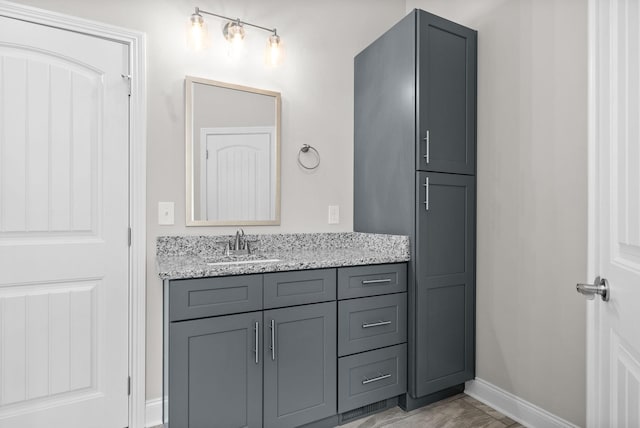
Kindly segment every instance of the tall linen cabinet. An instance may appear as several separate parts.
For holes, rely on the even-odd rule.
[[[408,394],[403,406],[413,408],[461,386],[475,375],[475,231],[476,208],[476,68],[477,32],[421,10],[416,9],[355,57],[355,75],[354,124],[355,147],[354,160],[354,230],[361,232],[403,234],[411,236],[412,259],[409,264],[408,337]]]

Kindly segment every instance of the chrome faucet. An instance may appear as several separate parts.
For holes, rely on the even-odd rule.
[[[236,231],[235,240],[227,242],[225,250],[225,255],[237,255],[250,254],[249,243],[245,239],[245,234],[243,228]]]
[[[243,243],[244,233],[243,229],[239,229],[236,233],[234,245],[234,250],[239,250],[243,249]]]

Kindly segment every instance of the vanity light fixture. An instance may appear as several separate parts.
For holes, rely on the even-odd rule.
[[[274,66],[279,64],[282,59],[282,42],[275,28],[272,29],[244,21],[238,18],[234,19],[226,16],[206,11],[195,6],[195,11],[191,16],[189,22],[189,46],[193,49],[197,51],[204,49],[208,47],[208,34],[206,24],[202,15],[203,14],[214,16],[228,21],[224,26],[223,31],[223,35],[229,44],[230,54],[235,54],[241,49],[245,35],[244,25],[249,26],[271,33],[267,41],[267,47],[266,56],[268,64]]]
[[[195,51],[199,51],[208,48],[209,41],[209,37],[206,23],[199,11],[197,7],[195,13],[191,15],[188,26],[188,46]]]

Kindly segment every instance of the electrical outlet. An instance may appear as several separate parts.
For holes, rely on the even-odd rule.
[[[329,205],[328,208],[328,224],[339,224],[339,206],[335,205]]]
[[[158,202],[158,225],[174,225],[174,202]]]

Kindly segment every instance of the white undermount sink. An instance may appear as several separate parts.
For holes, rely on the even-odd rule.
[[[224,256],[212,258],[205,259],[205,263],[209,266],[234,265],[254,264],[261,263],[272,263],[280,261],[280,259],[272,258],[268,258],[264,256],[260,255],[255,255],[251,255],[243,256]]]

